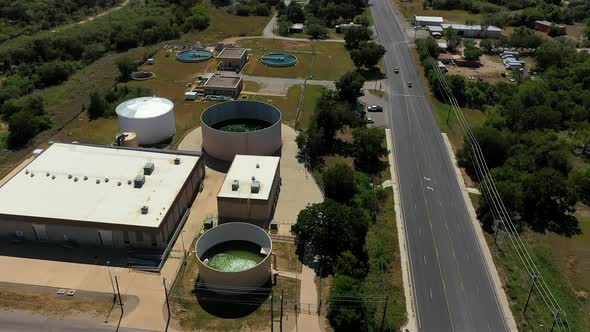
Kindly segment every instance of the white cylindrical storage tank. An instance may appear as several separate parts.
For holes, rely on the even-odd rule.
[[[221,293],[230,288],[232,292],[241,291],[246,293],[264,285],[270,280],[271,272],[271,263],[272,241],[267,232],[256,225],[240,222],[232,222],[221,224],[205,232],[197,241],[195,249],[199,274],[199,283],[216,292]],[[242,263],[239,259],[248,259],[253,261]],[[233,261],[231,255],[237,257]]]
[[[121,132],[132,132],[136,133],[139,145],[147,145],[161,143],[173,137],[175,133],[175,127],[174,104],[168,99],[157,97],[139,97],[124,102],[117,106],[116,111],[118,118]]]

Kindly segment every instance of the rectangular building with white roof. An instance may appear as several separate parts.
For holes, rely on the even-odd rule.
[[[166,150],[56,143],[41,153],[29,164],[0,187],[0,236],[28,241],[53,242],[63,242],[111,248],[136,247],[165,248],[172,237],[178,225],[201,188],[204,177],[204,163],[198,153]]]
[[[237,221],[250,222],[265,227],[272,218],[277,203],[281,185],[280,170],[280,157],[247,155],[236,155],[233,161],[217,196],[219,222]]]

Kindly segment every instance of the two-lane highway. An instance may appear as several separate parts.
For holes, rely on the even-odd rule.
[[[407,38],[389,0],[372,0],[370,4],[376,31],[381,43],[387,50],[384,61],[387,77],[387,104],[385,108],[392,131],[401,200],[401,213],[405,224],[411,275],[414,292],[414,301],[417,313],[419,331],[494,331],[508,331],[495,290],[456,178],[455,173],[428,100],[424,93],[420,78],[409,51]],[[394,67],[399,67],[399,74],[394,73]],[[407,86],[412,81],[412,87]]]

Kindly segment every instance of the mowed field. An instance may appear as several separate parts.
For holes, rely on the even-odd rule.
[[[236,44],[241,47],[248,48],[250,53],[250,61],[241,73],[249,75],[288,78],[305,78],[306,76],[318,80],[335,80],[339,78],[348,71],[354,70],[354,66],[347,51],[344,47],[344,43],[324,42],[290,41],[286,40],[272,39],[253,38],[239,40]],[[281,52],[290,53],[294,55],[299,59],[295,66],[282,68],[266,66],[259,61],[260,57],[268,53]]]

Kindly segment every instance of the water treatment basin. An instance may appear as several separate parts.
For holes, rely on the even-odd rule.
[[[211,52],[204,49],[197,49],[195,50],[189,50],[183,51],[177,54],[176,58],[178,61],[190,63],[195,63],[205,61],[210,59],[213,55]]]
[[[199,275],[198,281],[206,287],[216,292],[223,293],[223,289],[241,289],[248,292],[267,283],[270,277],[272,242],[266,231],[256,225],[240,222],[232,222],[219,225],[207,231],[196,242],[196,252]]]
[[[261,57],[261,62],[267,66],[278,67],[286,67],[295,65],[297,62],[297,56],[287,53],[270,53]]]

